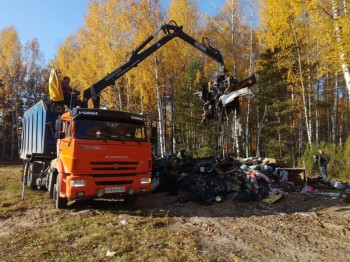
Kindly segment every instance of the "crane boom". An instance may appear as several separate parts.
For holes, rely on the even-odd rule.
[[[94,108],[99,108],[100,98],[99,93],[107,87],[114,84],[116,80],[125,74],[134,67],[135,67],[141,62],[171,40],[176,37],[178,37],[207,55],[215,60],[222,66],[224,71],[224,63],[223,58],[220,52],[209,44],[209,41],[205,44],[200,43],[190,36],[183,31],[182,26],[179,26],[173,21],[167,24],[163,24],[159,30],[154,34],[150,36],[135,49],[131,53],[130,59],[128,61],[118,68],[92,85],[83,92],[83,96],[82,107],[88,108],[88,102],[91,98],[93,101]],[[163,31],[164,36],[150,46],[148,48],[144,49],[146,45],[150,43],[160,31]]]

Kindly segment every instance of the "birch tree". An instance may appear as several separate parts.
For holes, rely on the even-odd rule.
[[[335,38],[337,43],[339,46],[339,54],[341,65],[342,70],[344,77],[345,85],[350,95],[350,76],[348,58],[349,60],[349,51],[346,52],[345,50],[350,47],[349,43],[350,21],[346,4],[346,1],[343,1],[343,7],[342,12],[343,16],[342,19],[340,13],[339,0],[331,0],[332,6],[332,13],[334,21]],[[343,35],[343,31],[347,33],[345,39],[344,39]]]
[[[23,73],[21,52],[22,47],[16,30],[14,27],[9,27],[0,32],[0,78],[1,82],[0,95],[1,104],[0,105],[0,115],[1,119],[0,132],[0,138],[1,146],[0,159],[5,160],[12,160],[17,158],[18,138],[19,117],[20,95],[23,85]]]

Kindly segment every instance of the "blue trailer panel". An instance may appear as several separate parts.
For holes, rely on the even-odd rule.
[[[23,117],[22,124],[22,135],[21,140],[20,159],[26,159],[27,155],[38,154],[42,154],[50,156],[55,156],[56,154],[55,126],[55,121],[60,114],[61,116],[61,112],[52,111],[48,110],[47,103],[46,105],[42,100],[32,107],[25,112]]]

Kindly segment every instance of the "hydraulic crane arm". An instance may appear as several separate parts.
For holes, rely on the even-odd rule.
[[[202,44],[197,41],[187,34],[182,30],[182,26],[179,26],[173,21],[168,24],[163,24],[159,30],[154,34],[150,36],[134,50],[132,51],[130,59],[124,64],[94,84],[84,91],[83,95],[83,99],[82,106],[87,108],[89,99],[92,98],[93,102],[94,108],[98,108],[100,100],[99,93],[107,87],[114,84],[117,79],[118,79],[149,56],[155,52],[161,47],[174,38],[178,37],[196,48],[212,58],[218,62],[222,66],[224,71],[224,62],[221,53],[216,49],[210,46],[208,39],[206,37],[207,42]],[[150,43],[160,31],[163,31],[165,35],[156,42],[150,46],[148,48],[144,49],[146,45]]]

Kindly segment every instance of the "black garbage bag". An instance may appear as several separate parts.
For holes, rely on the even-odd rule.
[[[237,194],[236,200],[240,202],[250,202],[252,199],[252,193],[249,191],[239,191],[238,196]]]

